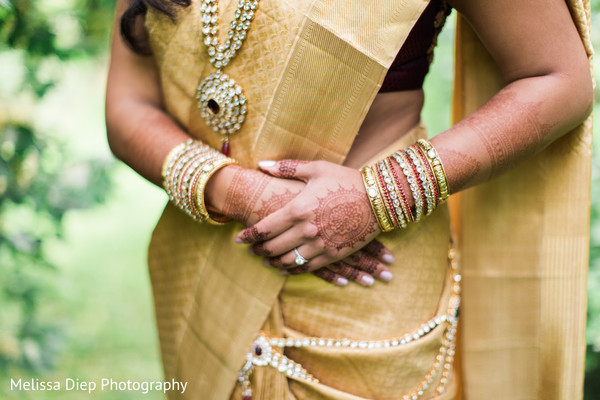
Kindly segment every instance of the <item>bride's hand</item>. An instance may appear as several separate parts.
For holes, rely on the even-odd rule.
[[[253,253],[267,257],[269,264],[290,274],[311,272],[343,260],[341,264],[333,265],[334,274],[365,259],[374,259],[368,251],[357,252],[379,235],[380,230],[371,208],[359,171],[325,161],[307,162],[295,160],[285,160],[278,162],[260,162],[262,170],[276,177],[301,180],[306,183],[299,194],[278,210],[260,220],[259,222],[239,233],[236,240],[241,243],[254,244]],[[380,274],[388,269],[380,262],[372,273]],[[301,265],[297,252],[308,261]],[[354,254],[354,259],[346,258]]]
[[[281,177],[273,177],[262,172],[231,165],[226,173],[229,174],[228,184],[221,196],[211,196],[210,202],[223,214],[248,226],[254,224],[283,207],[299,194],[306,184],[297,180],[287,178],[286,174],[282,172]],[[343,286],[349,281],[354,281],[365,286],[369,286],[374,282],[374,278],[384,281],[389,281],[392,277],[391,271],[381,262],[393,262],[393,255],[380,242],[373,240],[361,252],[354,254],[338,263],[314,271],[315,275],[331,283]],[[267,256],[268,250],[264,249],[260,241],[253,246],[252,253]],[[301,273],[297,270],[292,273]]]

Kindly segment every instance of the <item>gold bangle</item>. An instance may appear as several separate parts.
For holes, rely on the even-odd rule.
[[[196,186],[196,200],[195,204],[200,220],[215,225],[221,225],[231,220],[228,218],[224,217],[216,219],[211,216],[205,206],[204,191],[209,179],[220,169],[228,165],[237,164],[239,163],[235,160],[224,156],[223,157],[214,161],[210,161],[201,168],[199,173],[200,173]]]
[[[376,179],[374,177],[372,169],[370,166],[366,166],[361,169],[364,185],[373,211],[379,226],[382,232],[388,232],[393,230],[394,228],[389,218],[378,187]]]
[[[196,205],[196,192],[195,190],[197,182],[202,174],[201,171],[204,165],[211,163],[213,160],[224,157],[222,155],[213,150],[196,156],[190,159],[188,163],[190,171],[180,177],[180,186],[177,192],[175,204],[191,216],[196,220],[201,220],[200,214]]]
[[[161,176],[164,183],[169,175],[177,159],[179,159],[194,142],[193,138],[179,144],[169,151],[162,165],[161,170]]]
[[[207,153],[210,148],[199,143],[193,140],[183,143],[183,147],[176,146],[168,155],[163,164],[163,186],[172,202],[177,203],[177,191],[182,179],[182,173],[189,163],[190,159],[198,155]]]
[[[212,148],[194,139],[190,139],[174,147],[167,155],[161,169],[161,175],[163,179],[163,186],[169,196],[171,202],[197,221],[220,225],[230,220],[226,218],[213,218],[206,209],[204,201],[204,190],[207,183],[214,173],[224,166],[238,163],[234,160],[226,157]]]
[[[192,178],[187,173],[192,165],[196,163],[200,164],[216,156],[214,149],[211,153],[209,146],[202,146],[197,143],[194,145],[190,146],[174,161],[173,166],[166,177],[164,183],[164,187],[168,194],[171,201],[177,206],[189,214],[189,210],[184,207],[185,199],[181,198],[182,189],[187,183],[187,179]]]
[[[424,151],[427,156],[427,160],[435,174],[436,180],[440,195],[440,201],[445,201],[449,196],[449,189],[447,180],[447,176],[441,160],[437,152],[433,146],[430,142],[424,139],[419,139],[417,143]]]

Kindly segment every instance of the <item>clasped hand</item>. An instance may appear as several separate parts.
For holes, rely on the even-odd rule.
[[[310,162],[295,160],[283,160],[278,162],[266,161],[259,163],[262,171],[274,177],[305,182],[303,188],[283,205],[237,235],[236,242],[251,244],[251,253],[265,257],[265,263],[278,269],[284,274],[300,274],[310,272],[334,284],[344,285],[349,279],[369,287],[373,282],[373,276],[384,281],[391,280],[392,274],[382,262],[390,262],[394,259],[389,251],[375,239],[380,230],[372,211],[359,171],[325,161]],[[301,265],[296,264],[297,253],[309,261]]]

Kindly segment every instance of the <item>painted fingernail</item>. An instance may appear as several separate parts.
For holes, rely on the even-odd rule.
[[[238,238],[236,237],[234,241],[236,242],[234,243],[242,244],[243,242],[244,241],[240,238]]]
[[[262,264],[265,266],[271,266],[268,260],[267,259],[263,259]]]
[[[386,281],[386,282],[390,281],[393,277],[393,274],[389,271],[382,271],[379,277],[382,281]]]
[[[363,275],[361,278],[361,282],[368,286],[371,286],[374,282],[374,278],[369,275]]]
[[[393,255],[389,254],[384,254],[381,258],[384,262],[389,263],[395,262],[394,261],[395,259]]]
[[[276,162],[271,160],[264,160],[266,161],[261,161],[257,164],[261,167],[266,168],[274,166]]]
[[[348,280],[345,278],[341,277],[337,279],[337,284],[340,285],[344,286],[348,284]]]

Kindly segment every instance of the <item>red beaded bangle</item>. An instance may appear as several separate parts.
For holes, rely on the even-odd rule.
[[[412,145],[411,147],[421,159],[422,163],[425,167],[431,186],[433,189],[433,193],[435,197],[436,202],[436,206],[439,205],[439,190],[435,176],[434,172],[431,167],[423,150],[420,146]]]
[[[400,201],[403,212],[408,222],[414,222],[414,216],[408,201],[402,184],[398,177],[398,173],[396,167],[397,164],[399,166],[396,161],[391,158],[393,157],[388,157],[385,161],[392,173],[395,186],[397,187],[400,193],[401,197]]]
[[[420,195],[423,206],[427,205],[427,201],[424,188],[415,165],[408,154],[405,150],[402,150],[405,155],[405,158],[409,165],[415,177],[415,182],[417,185],[419,189],[419,195]]]

